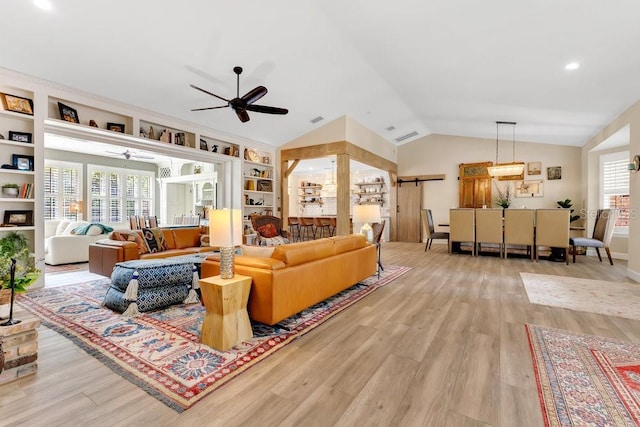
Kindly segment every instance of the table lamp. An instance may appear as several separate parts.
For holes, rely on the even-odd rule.
[[[359,233],[365,235],[368,242],[373,242],[373,230],[369,223],[376,223],[381,221],[380,209],[379,205],[372,204],[370,205],[355,205],[353,208],[353,223],[364,223]]]
[[[234,260],[235,246],[241,244],[242,240],[242,214],[240,209],[209,209],[210,245],[220,246],[220,277],[223,279],[230,279],[234,277]]]

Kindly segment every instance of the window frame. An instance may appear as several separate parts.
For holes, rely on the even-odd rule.
[[[624,171],[620,166],[621,172],[629,179],[629,174],[628,168],[630,152],[629,150],[623,150],[600,155],[599,160],[599,193],[598,204],[599,208],[604,209],[607,204],[605,202],[605,182],[604,171],[606,163],[617,162],[621,162],[624,166]],[[616,226],[614,229],[614,235],[617,235],[621,237],[628,237],[629,233],[629,225],[625,226]],[[629,180],[627,182],[627,196],[630,196]]]

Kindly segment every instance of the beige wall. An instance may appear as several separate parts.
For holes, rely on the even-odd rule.
[[[423,186],[423,207],[432,209],[435,222],[448,222],[448,212],[449,208],[458,206],[458,164],[465,163],[495,161],[496,140],[443,135],[429,135],[398,147],[398,175],[446,174],[446,180],[425,182]],[[576,147],[520,142],[516,141],[516,160],[525,162],[538,161],[542,163],[542,175],[530,176],[525,175],[525,180],[542,180],[544,187],[544,197],[536,198],[514,198],[511,207],[516,208],[524,205],[528,208],[555,208],[557,200],[571,199],[577,214],[583,205],[580,188],[581,170],[581,149]],[[512,145],[501,141],[499,162],[508,162],[512,160]],[[562,166],[562,179],[547,181],[545,169],[550,166]],[[510,181],[493,181],[502,187]],[[495,185],[492,189],[494,199],[496,194]]]
[[[599,132],[582,147],[582,164],[584,165],[582,175],[582,191],[586,199],[586,207],[590,210],[598,209],[598,187],[599,183],[598,160],[600,153],[590,151],[601,143],[627,125],[629,125],[630,140],[629,145],[630,157],[640,153],[640,101],[638,101]],[[629,230],[628,247],[628,264],[627,275],[635,280],[640,282],[640,224],[637,219],[640,206],[640,174],[631,174],[630,185],[631,217]],[[623,249],[618,246],[621,242],[617,242],[616,247],[612,248],[614,252]]]

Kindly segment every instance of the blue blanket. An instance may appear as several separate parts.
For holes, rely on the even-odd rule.
[[[72,234],[79,235],[86,235],[89,229],[93,226],[99,227],[101,229],[101,233],[99,234],[106,234],[114,230],[113,229],[113,228],[109,226],[98,223],[87,223],[89,224],[84,224],[77,227],[72,230]]]

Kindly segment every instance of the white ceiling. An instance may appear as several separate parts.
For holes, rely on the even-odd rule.
[[[83,0],[52,0],[52,11],[37,10],[29,0],[1,0],[0,66],[276,146],[346,114],[391,141],[416,130],[418,137],[433,133],[495,138],[495,120],[517,121],[517,140],[580,146],[610,121],[640,98],[640,3],[636,0],[562,0],[558,1],[470,0],[429,1],[421,0],[326,0],[319,2],[288,0],[257,1],[192,0],[185,2],[150,0],[96,2]],[[216,99],[188,87],[192,83],[226,98],[235,96],[235,74],[231,71],[236,64],[245,68],[240,81],[241,95],[258,85],[265,85],[270,92],[256,103],[290,109],[285,117],[250,112],[251,121],[241,124],[231,109],[191,112],[192,108],[220,105]],[[566,72],[564,65],[579,60],[581,69]],[[309,121],[319,115],[326,119],[314,125]]]

